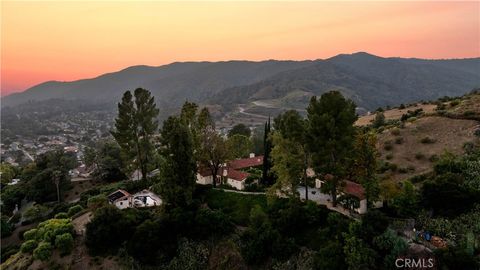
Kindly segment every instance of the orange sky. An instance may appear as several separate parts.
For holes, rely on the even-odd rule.
[[[3,1],[1,13],[1,95],[23,90],[38,83],[49,80],[66,81],[92,77],[134,65],[142,64],[158,66],[176,61],[212,61],[238,59],[254,60],[275,59],[292,59],[296,60],[326,58],[342,53],[365,51],[382,56],[418,57],[423,58],[459,58],[480,56],[480,2],[365,2],[361,1],[349,2],[154,2],[113,1],[91,2],[26,2]]]

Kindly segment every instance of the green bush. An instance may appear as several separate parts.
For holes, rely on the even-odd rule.
[[[453,100],[455,101],[451,101],[450,104],[451,107],[454,107],[460,104],[460,101],[458,100]]]
[[[23,238],[25,240],[35,240],[37,235],[38,230],[36,229],[31,229],[29,230],[25,232],[24,231]]]
[[[391,160],[393,158],[393,154],[389,153],[390,154],[387,154],[385,158],[388,160]]]
[[[428,136],[425,137],[420,140],[421,143],[426,144],[432,144],[436,142],[436,140],[432,138],[431,138]]]
[[[438,155],[434,154],[430,156],[429,159],[430,162],[435,162],[439,160],[439,159]]]
[[[393,149],[393,144],[392,146],[391,141],[386,141],[384,144],[384,150],[389,151]]]
[[[391,131],[391,134],[395,136],[399,136],[400,134],[400,129],[395,127],[395,129],[394,127]]]
[[[83,207],[80,205],[76,205],[74,206],[69,208],[68,213],[67,213],[69,217],[71,217],[76,214],[83,210]]]
[[[425,158],[425,155],[420,152],[418,152],[415,154],[415,158],[418,160],[421,160]]]
[[[247,195],[230,192],[226,192],[219,190],[210,190],[207,194],[206,199],[208,206],[212,209],[216,209],[220,210],[231,218],[234,223],[241,225],[248,225],[250,213],[251,208],[256,205],[260,205],[261,207],[265,209],[267,204],[266,196],[262,195]]]
[[[52,245],[48,242],[41,242],[38,246],[33,252],[33,255],[34,259],[38,260],[45,261],[49,260],[52,254]]]
[[[106,196],[102,194],[98,194],[100,195],[96,195],[89,198],[87,202],[87,207],[94,210],[104,206],[108,204],[108,201]]]
[[[37,246],[37,242],[34,240],[27,240],[21,245],[20,249],[22,253],[31,253]]]
[[[64,212],[59,212],[61,213],[57,213],[54,217],[56,219],[64,219],[69,218],[68,214]]]
[[[398,165],[394,163],[390,163],[389,168],[392,172],[393,172],[397,171],[398,167]]]
[[[69,233],[63,233],[65,234],[58,235],[56,236],[55,241],[55,247],[59,249],[61,253],[62,254],[68,254],[72,252],[74,242],[73,239],[72,235]]]
[[[402,168],[398,168],[398,172],[402,174],[404,174],[408,172],[408,169],[406,168],[400,167]]]

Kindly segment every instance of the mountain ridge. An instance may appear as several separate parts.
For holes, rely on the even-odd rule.
[[[325,59],[296,61],[292,60],[272,60],[258,61],[236,60],[213,62],[209,61],[193,62],[175,62],[160,66],[136,65],[113,72],[102,74],[96,77],[66,82],[56,81],[48,81],[34,86],[22,92],[9,95],[1,98],[2,107],[14,106],[28,102],[56,98],[72,100],[83,99],[117,103],[124,91],[140,87],[148,88],[153,93],[159,106],[177,107],[186,100],[197,102],[203,104],[214,104],[228,107],[235,104],[283,98],[288,100],[295,93],[305,92],[306,96],[317,95],[329,90],[339,90],[366,109],[422,99],[434,99],[444,95],[461,95],[476,87],[480,87],[480,58],[454,59],[439,59],[433,60],[413,58],[381,57],[363,51],[351,54],[341,54]],[[308,100],[298,100],[298,104],[304,105]]]

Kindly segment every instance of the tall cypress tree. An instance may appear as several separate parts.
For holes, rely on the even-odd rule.
[[[159,113],[155,103],[154,98],[149,91],[138,87],[134,92],[133,97],[130,91],[125,92],[120,103],[118,105],[118,115],[115,121],[115,130],[111,132],[113,136],[122,149],[125,157],[130,160],[134,160],[135,167],[141,170],[142,175],[142,179],[145,179],[148,172],[148,166],[153,148],[151,141],[151,136],[157,131],[158,127],[157,117]]]
[[[270,116],[268,120],[265,124],[264,131],[264,157],[263,166],[262,179],[262,183],[264,186],[268,186],[273,184],[273,180],[274,180],[272,175],[271,170],[272,165],[270,155],[271,155],[272,145],[271,140],[269,136],[271,129],[271,127]]]

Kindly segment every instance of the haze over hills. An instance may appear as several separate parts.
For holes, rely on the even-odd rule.
[[[343,54],[324,60],[306,61],[276,61],[272,60],[259,62],[243,61],[211,62],[193,62],[175,63],[159,67],[135,66],[116,72],[105,74],[95,78],[69,82],[47,82],[33,87],[25,91],[2,98],[2,107],[13,106],[31,101],[36,101],[57,98],[73,100],[77,99],[117,103],[124,91],[138,87],[143,87],[152,91],[159,106],[170,107],[177,107],[186,100],[194,101],[203,104],[222,105],[225,111],[233,110],[238,104],[248,104],[268,108],[304,108],[312,95],[319,95],[330,90],[338,90],[356,102],[358,106],[371,110],[380,106],[393,105],[421,100],[431,100],[445,95],[452,96],[461,95],[480,85],[480,58],[443,60],[433,60],[398,58],[385,58],[363,53]]]

